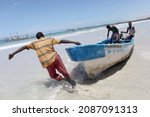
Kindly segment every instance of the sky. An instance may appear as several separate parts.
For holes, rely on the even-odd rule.
[[[130,20],[143,17],[150,16],[150,0],[0,0],[0,38],[5,37],[12,35],[19,34],[28,34],[35,33],[40,31],[45,32],[54,32],[58,30],[61,30],[71,28],[75,28],[85,26],[89,26],[98,24],[109,23],[127,20]]]

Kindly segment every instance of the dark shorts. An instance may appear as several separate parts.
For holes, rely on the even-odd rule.
[[[125,39],[132,39],[134,36],[135,35],[130,35]]]
[[[118,33],[113,33],[111,37],[111,42],[110,43],[114,42],[115,43],[119,43],[119,38],[120,40],[119,35]]]

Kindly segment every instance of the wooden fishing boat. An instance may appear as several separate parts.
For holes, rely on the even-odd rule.
[[[66,48],[66,50],[71,60],[76,62],[80,62],[83,66],[87,73],[90,77],[95,77],[98,73],[102,72],[112,66],[126,59],[130,55],[132,50],[134,46],[134,39],[128,40],[120,40],[120,42],[118,43],[114,43],[110,44],[110,39],[107,39],[99,43],[95,44],[86,45],[82,45]]]

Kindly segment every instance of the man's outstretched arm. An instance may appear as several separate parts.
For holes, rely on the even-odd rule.
[[[18,49],[14,52],[10,54],[9,55],[8,59],[10,60],[11,59],[15,56],[14,55],[26,49],[29,49],[25,46],[22,47]]]
[[[78,45],[82,45],[80,44],[82,43],[73,41],[67,40],[61,40],[60,43],[72,43]]]
[[[121,31],[121,33],[126,33],[128,33],[129,29],[128,27],[126,31],[126,32],[125,31]]]

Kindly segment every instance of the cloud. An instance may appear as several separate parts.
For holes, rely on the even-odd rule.
[[[13,5],[14,7],[19,6],[23,3],[21,2],[15,2],[17,3],[13,3]]]
[[[13,1],[12,6],[11,4],[11,8],[15,8],[22,5],[23,3],[23,1]]]

